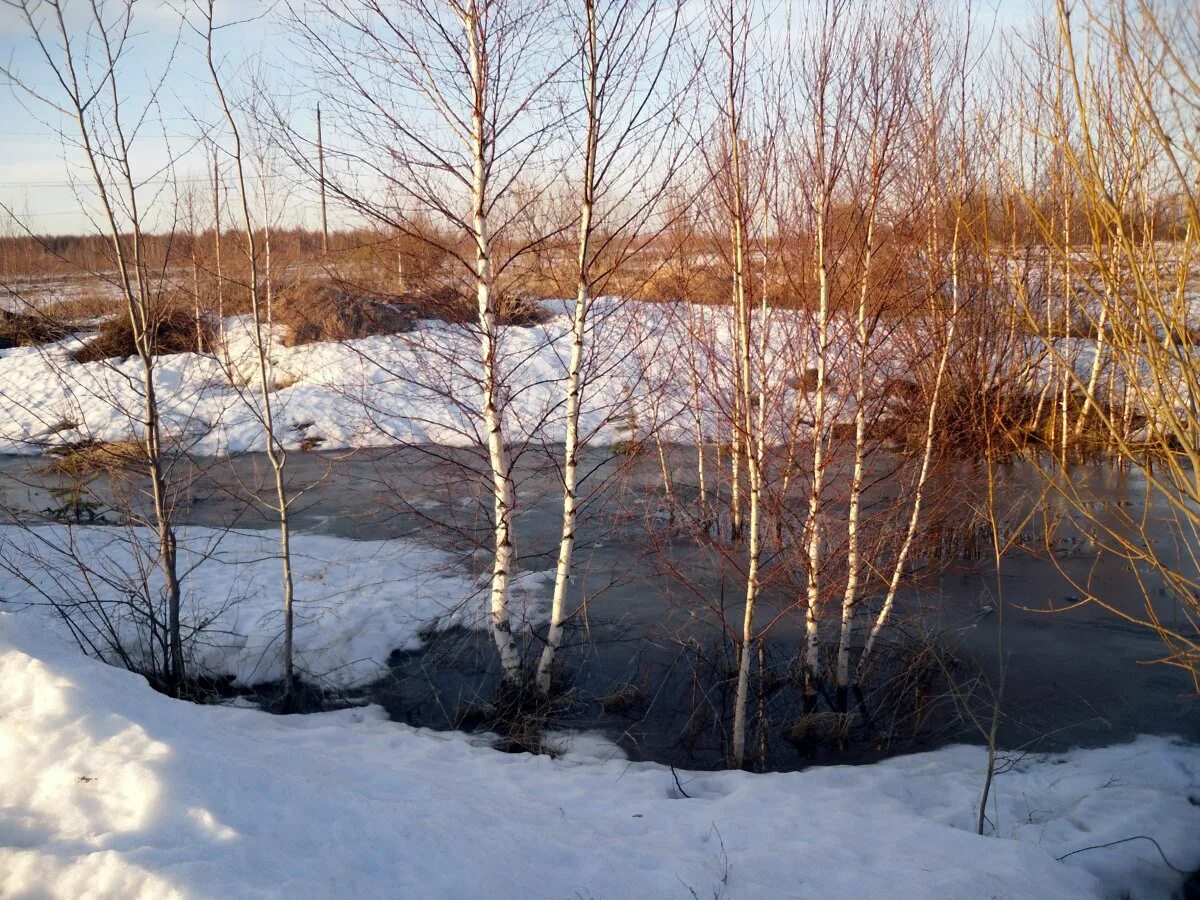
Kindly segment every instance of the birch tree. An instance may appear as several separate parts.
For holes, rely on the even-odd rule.
[[[915,151],[918,162],[918,198],[933,211],[925,218],[925,289],[924,325],[929,334],[934,367],[920,439],[918,472],[913,484],[907,520],[891,563],[884,598],[866,637],[853,681],[861,685],[871,664],[878,639],[891,620],[897,597],[921,526],[929,481],[939,448],[939,425],[950,360],[955,351],[960,305],[960,272],[964,246],[966,182],[971,162],[967,143],[966,36],[938,26],[931,20],[929,6],[920,7],[913,23],[920,42],[918,55],[919,83],[910,95],[914,108]],[[944,248],[941,219],[947,209],[952,220],[948,253]],[[948,149],[953,166],[950,185],[943,170]],[[839,660],[839,686],[847,673]]]
[[[876,273],[876,256],[880,249],[877,225],[893,187],[903,131],[908,122],[912,104],[907,43],[901,35],[911,34],[916,18],[903,9],[877,16],[869,14],[861,26],[865,34],[862,58],[856,78],[858,82],[855,115],[854,205],[863,211],[856,230],[862,232],[862,249],[855,248],[857,284],[853,301],[853,364],[854,418],[853,459],[847,508],[846,581],[842,598],[835,666],[836,704],[839,711],[845,713],[850,682],[851,639],[866,561],[860,533],[868,451],[868,425],[871,419],[869,390],[875,389],[877,361],[872,359],[878,343],[883,304],[873,300],[873,292],[883,293],[875,278],[898,277],[901,273]]]
[[[250,302],[252,335],[259,394],[257,412],[262,423],[266,457],[272,473],[274,496],[272,511],[277,516],[280,552],[283,625],[283,679],[281,704],[284,712],[292,712],[295,706],[294,639],[294,581],[291,550],[291,526],[289,512],[292,500],[286,477],[287,452],[276,429],[269,345],[271,288],[269,218],[265,216],[262,223],[265,234],[267,267],[265,283],[260,272],[260,245],[251,208],[252,196],[249,188],[242,127],[227,94],[215,51],[215,37],[218,30],[216,0],[206,0],[195,7],[199,21],[195,28],[203,39],[204,56],[217,102],[226,122],[231,143],[228,153],[232,161],[249,271],[247,288]]]
[[[578,47],[578,89],[582,103],[578,225],[574,299],[565,387],[564,442],[562,461],[562,520],[549,624],[536,672],[536,687],[543,696],[550,693],[552,670],[567,620],[566,602],[578,516],[580,416],[586,384],[585,345],[596,286],[648,238],[643,232],[659,205],[674,172],[677,156],[672,154],[670,124],[665,105],[678,96],[667,70],[680,11],[674,2],[642,3],[624,0],[614,3],[570,2],[565,13]],[[645,162],[651,149],[658,152],[658,173],[632,183],[620,167]]]
[[[553,175],[548,148],[563,121],[556,83],[567,61],[558,44],[558,12],[535,0],[406,0],[386,6],[372,2],[320,2],[321,20],[293,11],[293,25],[315,54],[322,77],[338,88],[336,103],[325,110],[324,183],[329,193],[353,211],[421,241],[430,237],[412,224],[431,220],[456,238],[443,246],[474,299],[474,330],[478,344],[472,377],[478,388],[477,424],[491,498],[490,626],[506,687],[524,690],[527,680],[511,619],[509,590],[516,572],[515,489],[502,330],[504,307],[497,281],[505,268],[538,246],[540,237],[512,245],[500,239],[545,192]],[[336,129],[344,137],[338,148],[327,137]]]
[[[170,462],[155,379],[156,363],[155,330],[159,291],[147,258],[144,198],[146,192],[139,180],[140,148],[165,75],[151,80],[148,97],[131,104],[127,71],[137,38],[134,0],[115,3],[71,4],[58,0],[3,0],[21,22],[49,78],[35,81],[7,66],[0,69],[7,79],[34,101],[72,123],[74,141],[92,182],[116,271],[115,281],[134,337],[140,373],[138,388],[141,405],[136,437],[149,488],[165,622],[163,654],[156,680],[172,696],[184,690],[186,674],[180,612],[181,591],[170,482]]]
[[[852,89],[848,71],[858,56],[858,34],[847,26],[853,21],[848,0],[825,0],[804,27],[807,32],[796,77],[801,106],[800,117],[802,133],[793,138],[798,144],[792,155],[805,185],[798,203],[806,221],[811,222],[812,246],[811,265],[817,290],[813,358],[816,379],[811,396],[811,442],[807,510],[802,533],[806,567],[804,601],[806,634],[802,651],[806,708],[815,708],[821,671],[820,630],[824,586],[822,576],[825,523],[824,497],[830,445],[829,390],[830,347],[833,301],[830,271],[837,249],[833,242],[832,213],[844,179],[849,128],[840,115],[850,107]]]
[[[747,469],[748,539],[743,620],[737,647],[737,679],[734,698],[732,745],[733,766],[740,767],[745,763],[746,723],[755,632],[755,611],[758,598],[761,549],[763,435],[761,425],[764,404],[752,405],[756,379],[748,266],[751,205],[743,151],[749,143],[745,120],[748,103],[748,51],[751,35],[764,36],[755,26],[753,4],[732,2],[711,7],[713,45],[717,48],[719,108],[722,126],[717,169],[721,187],[722,207],[728,226],[731,293],[730,303],[733,344],[731,407],[731,536],[735,542],[742,538],[743,529],[740,464],[744,457]]]

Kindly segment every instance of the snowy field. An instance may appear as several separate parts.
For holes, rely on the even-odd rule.
[[[412,444],[479,445],[478,341],[466,327],[426,320],[408,334],[288,347],[274,340],[269,350],[273,401],[283,441],[293,448],[314,440],[322,450]],[[686,304],[651,304],[598,300],[594,305],[589,334],[581,433],[594,443],[607,444],[655,432],[670,441],[714,440],[728,428],[718,411],[730,405],[720,386],[733,382],[723,368],[733,358],[727,310]],[[118,441],[135,434],[140,416],[140,362],[134,357],[82,364],[72,361],[68,354],[91,336],[85,334],[56,344],[0,351],[0,453],[32,453],[82,440]],[[158,358],[156,381],[165,429],[190,452],[209,456],[263,450],[256,354],[246,319],[227,319],[224,345],[219,355],[177,354]],[[499,356],[510,435],[561,441],[564,385],[569,353],[570,318],[562,301],[547,301],[552,317],[542,326],[502,328]],[[786,427],[794,402],[795,375],[811,364],[809,322],[798,314],[773,312],[769,360],[782,387],[774,403],[777,430]],[[879,379],[904,371],[897,351],[878,354],[885,360]],[[832,419],[853,417],[850,401],[835,397],[829,399]],[[848,355],[838,342],[850,339],[848,330],[834,342],[833,356]]]
[[[694,773],[620,760],[611,745],[579,736],[560,759],[500,753],[463,734],[432,733],[385,721],[377,708],[282,718],[247,709],[196,706],[157,695],[137,676],[84,657],[26,613],[0,616],[0,896],[19,897],[529,897],[1070,898],[1169,897],[1182,881],[1146,839],[1065,855],[1139,834],[1153,837],[1176,868],[1200,867],[1200,751],[1160,738],[1049,757],[1026,756],[998,777],[989,813],[996,835],[976,836],[970,828],[985,758],[983,749],[957,746],[868,766],[818,768],[793,774]]]
[[[268,349],[272,401],[281,439],[287,447],[314,446],[324,450],[416,444],[480,446],[479,338],[467,327],[427,319],[410,333],[286,347],[275,336]],[[683,303],[643,303],[607,298],[594,301],[587,337],[580,433],[589,443],[605,445],[654,434],[673,443],[717,442],[727,437],[733,352],[728,309]],[[83,440],[120,441],[138,432],[141,410],[141,366],[136,357],[79,364],[68,355],[93,335],[83,333],[59,343],[0,351],[0,453],[33,453]],[[156,383],[164,428],[189,453],[212,456],[264,450],[256,353],[248,319],[227,318],[218,354],[181,353],[157,358]],[[514,440],[561,441],[571,319],[566,301],[543,301],[550,317],[543,325],[501,328],[498,355],[508,435]],[[815,362],[816,333],[810,315],[776,309],[768,314],[767,384],[772,386],[766,428],[780,439],[792,429],[806,430],[795,419],[798,383]],[[855,348],[852,323],[837,318],[831,323],[829,383],[826,414],[829,423],[852,421]],[[909,378],[922,337],[881,328],[871,350],[870,397],[883,403],[889,381]],[[1063,341],[1060,351],[1072,355],[1081,381],[1088,378],[1096,348],[1094,340]],[[1033,378],[1048,376],[1050,358],[1042,354]],[[1030,338],[1031,359],[1040,353]]]

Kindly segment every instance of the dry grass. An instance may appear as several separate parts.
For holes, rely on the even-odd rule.
[[[616,687],[608,695],[598,698],[597,702],[605,712],[614,713],[624,713],[644,702],[646,698],[644,692],[637,684],[627,683]]]
[[[477,302],[474,295],[464,288],[432,284],[390,299],[393,304],[408,309],[416,319],[434,319],[454,324],[472,324],[478,319]],[[550,317],[544,307],[535,299],[511,289],[498,288],[498,324],[508,326],[527,327],[545,323]]]
[[[499,324],[520,327],[528,327],[545,323],[550,319],[550,315],[538,301],[530,298],[518,296],[507,296],[501,298],[499,305]]]
[[[817,368],[813,367],[807,367],[802,375],[793,376],[787,380],[787,386],[791,389],[806,395],[810,394],[817,389],[819,381],[819,373]]]
[[[731,294],[729,278],[713,268],[692,265],[684,267],[663,267],[651,273],[648,277],[637,279],[627,287],[628,293],[636,299],[652,302],[671,302],[684,301],[703,304],[715,305],[729,302]]]
[[[156,356],[180,353],[205,353],[211,351],[213,343],[213,329],[210,321],[202,316],[198,321],[193,311],[178,305],[167,305],[153,314],[149,337],[150,353]],[[116,316],[104,322],[98,335],[71,355],[76,362],[84,363],[135,356],[138,352],[134,330],[128,316]]]
[[[454,324],[464,324],[474,321],[476,317],[474,303],[464,292],[456,288],[443,285],[428,285],[390,298],[390,303],[409,312],[416,319],[435,319]]]
[[[132,471],[146,462],[146,448],[138,441],[130,439],[113,442],[88,441],[51,449],[43,471],[68,477],[74,480],[85,481],[99,474],[112,475]]]
[[[981,385],[973,381],[948,379],[939,398],[935,431],[935,444],[940,454],[967,459],[1005,457],[1038,440],[1039,436],[1030,430],[1037,406],[1037,397],[1010,386]],[[924,445],[930,400],[925,389],[911,381],[895,387],[889,392],[893,402],[887,419],[880,423],[887,436],[910,452],[919,452]]]
[[[327,282],[296,282],[282,295],[275,311],[275,320],[283,330],[283,343],[287,346],[295,346],[316,342],[342,341],[383,334],[394,334],[412,330],[414,318],[409,310],[366,297],[339,284]]]
[[[55,318],[42,314],[26,314],[0,310],[0,349],[9,349],[15,347],[35,346],[62,339],[69,333]]]
[[[123,314],[126,309],[125,303],[118,297],[102,291],[95,290],[73,296],[59,298],[41,305],[39,310],[49,318],[59,322],[82,322],[93,321]]]
[[[456,324],[469,324],[476,321],[475,299],[463,290],[443,285],[429,285],[400,294],[372,294],[356,284],[334,281],[302,281],[292,284],[281,296],[275,316],[276,321],[282,328],[284,345],[293,346],[316,342],[339,341],[411,331],[419,320],[433,319]],[[499,324],[525,327],[548,321],[549,315],[541,304],[525,297],[509,295],[501,298],[499,304]]]

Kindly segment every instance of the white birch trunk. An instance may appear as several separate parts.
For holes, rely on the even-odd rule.
[[[520,685],[522,681],[520,653],[513,635],[509,605],[510,583],[514,573],[513,520],[515,497],[510,455],[505,439],[497,355],[498,318],[493,288],[491,250],[487,215],[489,144],[484,117],[488,90],[485,52],[481,42],[481,26],[477,4],[471,0],[462,16],[468,39],[468,59],[473,97],[471,128],[473,229],[476,246],[476,291],[482,372],[481,400],[493,489],[494,527],[494,554],[490,592],[491,630],[499,654],[504,680],[511,685]]]
[[[817,241],[817,266],[819,298],[815,397],[814,408],[812,464],[808,515],[805,526],[805,537],[808,566],[806,594],[804,663],[806,703],[811,706],[815,701],[816,690],[815,683],[820,667],[819,631],[820,573],[822,546],[823,494],[825,465],[825,429],[829,302],[829,291],[825,252],[826,209],[827,197],[818,200]]]
[[[549,629],[536,672],[536,687],[543,696],[550,693],[553,663],[562,641],[565,617],[564,608],[570,573],[577,518],[577,480],[580,408],[585,334],[591,298],[591,250],[598,137],[597,82],[597,42],[594,0],[586,0],[588,26],[587,45],[587,127],[578,242],[576,299],[572,319],[572,341],[567,373],[564,454],[562,522]]]
[[[951,296],[951,316],[939,358],[926,422],[922,460],[907,528],[890,577],[887,593],[866,641],[856,672],[856,682],[862,681],[879,636],[890,619],[899,587],[921,518],[923,499],[931,468],[936,432],[938,409],[955,336],[960,299],[958,253],[961,213],[961,208],[956,219],[952,245]],[[932,243],[937,246],[936,234]]]
[[[588,300],[588,286],[582,279],[578,286],[572,329],[572,343],[569,362],[567,385],[566,431],[564,453],[562,522],[555,580],[548,631],[536,674],[536,687],[544,696],[550,693],[553,663],[562,641],[565,617],[564,608],[570,573],[577,518],[577,482],[581,377]],[[590,219],[590,206],[584,210],[584,219]],[[581,240],[581,253],[587,253],[586,244]]]
[[[752,354],[750,298],[747,287],[748,240],[747,229],[748,216],[741,151],[742,136],[739,118],[739,87],[737,79],[737,48],[736,23],[731,11],[728,23],[728,79],[725,96],[729,146],[730,210],[730,237],[733,262],[732,296],[735,361],[734,396],[731,436],[732,540],[740,540],[748,524],[749,538],[743,621],[738,653],[738,672],[735,692],[732,743],[733,765],[739,768],[745,764],[747,713],[750,700],[750,672],[755,639],[754,620],[758,595],[761,554],[762,456],[761,424],[764,406],[760,390],[757,416],[752,400],[755,377]],[[744,454],[747,469],[748,523],[742,517],[740,462]]]
[[[870,271],[873,257],[874,217],[874,202],[868,217],[863,275],[858,298],[856,323],[859,355],[857,359],[854,461],[850,490],[847,526],[847,580],[843,597],[836,665],[836,682],[837,700],[840,711],[845,712],[850,673],[850,643],[857,600],[861,565],[859,546],[859,526],[865,463],[866,421],[866,371],[869,353],[869,335],[867,325],[867,305]]]
[[[1085,428],[1089,414],[1094,403],[1094,398],[1103,366],[1103,356],[1106,344],[1106,336],[1107,318],[1112,299],[1110,288],[1106,288],[1107,299],[1101,308],[1097,324],[1097,335],[1094,348],[1094,355],[1087,385],[1084,395],[1084,402],[1075,425],[1074,435],[1077,440],[1081,437]]]
[[[219,337],[223,347],[225,342],[224,283],[221,248],[222,214],[220,198],[220,173],[217,152],[214,147],[213,164],[213,195],[214,217],[214,269],[215,275],[218,327]]]
[[[212,54],[212,30],[213,0],[209,1],[208,11],[209,23],[207,58],[211,79],[234,141],[233,157],[250,272],[249,287],[250,300],[266,455],[272,471],[281,561],[281,578],[284,634],[283,639],[283,712],[292,712],[295,700],[294,665],[294,580],[290,548],[290,499],[285,476],[287,454],[277,437],[274,425],[271,366],[264,329],[264,313],[258,259],[258,249],[250,206],[251,201],[245,171],[241,134],[224,92]],[[272,291],[270,261],[269,219],[266,215],[267,198],[264,186],[264,220],[267,273],[266,298],[269,305]]]
[[[699,376],[693,339],[688,341],[688,349],[691,366],[690,376],[695,427],[696,449],[696,468],[699,499],[699,520],[706,534],[711,531],[708,490],[705,461],[705,441],[703,423],[703,409],[699,385]]]
[[[738,408],[743,416],[736,426],[734,445],[744,444],[747,467],[749,514],[749,538],[745,601],[734,711],[733,744],[734,766],[740,768],[745,762],[746,713],[749,700],[751,658],[754,641],[754,618],[759,586],[759,573],[761,554],[761,443],[755,439],[755,418],[751,402],[751,387],[753,379],[750,332],[750,317],[746,287],[746,238],[742,217],[740,161],[735,142],[733,151],[735,187],[734,235],[736,332],[739,397]],[[741,522],[735,520],[735,536],[741,536]]]
[[[177,541],[167,494],[166,473],[162,458],[161,425],[154,376],[153,313],[146,273],[142,227],[136,189],[129,167],[129,146],[121,122],[121,102],[112,55],[108,56],[107,83],[111,93],[112,145],[108,151],[117,153],[121,166],[129,226],[132,231],[132,254],[127,252],[122,241],[123,233],[110,191],[98,161],[104,151],[97,147],[84,114],[86,105],[76,73],[76,65],[61,10],[56,18],[66,55],[64,70],[56,70],[72,104],[71,108],[79,128],[80,142],[100,201],[118,269],[119,279],[141,367],[143,440],[155,517],[155,527],[159,554],[158,563],[164,579],[164,598],[167,608],[167,654],[161,674],[168,690],[176,695],[182,687],[185,677],[180,618],[180,588],[177,565]],[[111,51],[108,31],[101,25],[100,36],[107,50]]]

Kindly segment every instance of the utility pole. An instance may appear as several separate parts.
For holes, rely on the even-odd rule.
[[[220,177],[219,158],[217,149],[214,144],[213,155],[213,180],[214,238],[215,269],[216,281],[218,326],[223,335],[224,323],[223,280],[221,253],[221,222],[222,216],[220,192]]]
[[[317,146],[320,190],[320,199],[322,234],[322,256],[327,255],[329,250],[325,175],[323,146],[322,123],[320,104],[318,103],[316,107],[317,139]]]

